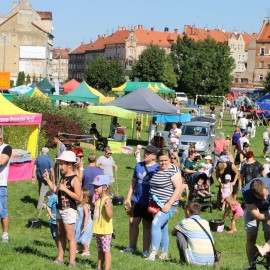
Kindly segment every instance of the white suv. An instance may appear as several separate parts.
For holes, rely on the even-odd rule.
[[[186,94],[183,92],[176,92],[175,95],[176,93],[176,98],[179,102],[181,104],[186,104],[188,103],[188,99]]]

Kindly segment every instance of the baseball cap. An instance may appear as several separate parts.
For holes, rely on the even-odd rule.
[[[54,194],[52,191],[48,191],[47,193],[46,191],[45,197],[46,197],[50,196]]]
[[[231,180],[231,175],[230,174],[226,174],[225,177],[225,179]]]
[[[99,175],[95,177],[93,182],[91,183],[95,186],[101,186],[105,185],[109,186],[110,184],[110,177],[107,175]]]
[[[151,154],[157,155],[158,153],[158,148],[156,146],[152,145],[148,145],[145,150],[148,152],[153,153]]]

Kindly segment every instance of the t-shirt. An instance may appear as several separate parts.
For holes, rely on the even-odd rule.
[[[264,171],[263,166],[257,161],[253,162],[255,163],[247,163],[247,162],[242,165],[240,173],[244,177],[245,183],[246,184],[250,182],[253,179],[257,177],[260,177],[262,172]]]
[[[172,164],[170,167],[162,171],[158,171],[154,174],[150,180],[150,195],[156,195],[158,199],[159,199],[161,203],[165,204],[168,202],[172,195],[174,191],[174,186],[171,180],[171,177],[175,175],[180,170],[176,166]],[[178,205],[178,200],[177,200],[171,205],[176,206]]]
[[[196,219],[206,230],[214,242],[212,234],[210,230],[208,221],[202,218],[198,215],[194,215],[189,218],[184,219],[174,228],[178,231],[182,233],[186,236],[188,245],[186,252],[186,256],[189,263],[201,265],[212,265],[214,262],[214,257],[213,248],[211,242],[209,238],[196,221],[192,219]]]
[[[241,137],[238,142],[238,146],[240,150],[243,150],[243,145],[245,142],[249,144],[250,144],[250,143],[249,139],[245,137]]]
[[[146,167],[148,171],[148,175],[147,173],[144,166],[145,162],[140,162],[136,164],[134,171],[133,176],[137,181],[134,192],[132,200],[143,205],[148,205],[149,201],[149,193],[150,187],[149,182],[154,173],[159,169],[159,166],[156,162],[154,165],[150,166],[146,166]]]
[[[250,186],[252,182],[251,180],[242,190],[243,198],[245,203],[248,204],[255,204],[258,208],[260,210],[268,210],[270,206],[270,196],[269,194],[265,201],[257,198],[250,190]],[[270,195],[270,193],[270,178],[260,177],[256,179],[258,179],[264,182],[267,186]]]
[[[60,144],[57,148],[57,158],[61,156],[59,155],[61,155],[63,151],[66,151],[66,147],[65,147],[64,143],[60,143]]]
[[[36,164],[36,171],[37,179],[43,181],[43,174],[45,173],[46,169],[50,175],[50,168],[53,168],[54,166],[54,164],[52,160],[47,154],[43,154],[43,155],[37,157],[37,158],[34,163],[35,166]]]
[[[50,198],[47,203],[47,205],[50,209],[51,207],[51,212],[54,217],[56,218],[56,208],[57,200],[57,196],[56,194],[52,194],[50,197]],[[53,219],[49,218],[50,223],[53,224],[57,224],[56,220],[51,220]]]
[[[197,171],[198,169],[198,168],[195,161],[193,161],[188,158],[187,158],[184,164],[184,168],[191,170],[193,170]]]
[[[93,196],[93,187],[92,183],[95,177],[99,175],[104,175],[104,173],[102,169],[96,166],[86,166],[88,167],[84,168],[82,181],[82,185],[84,189],[88,189],[91,196],[92,194]]]
[[[226,140],[224,139],[221,140],[217,139],[215,140],[214,141],[214,151],[217,152],[222,152],[224,147],[225,145],[226,147]]]
[[[176,143],[178,146],[179,142],[179,137],[176,136],[176,134],[179,135],[183,134],[182,133],[181,129],[175,128],[177,129],[173,129],[173,127],[170,131],[170,137],[171,139],[174,138],[176,139]]]
[[[113,165],[115,165],[115,163],[112,157],[111,156],[107,158],[108,157],[102,156],[100,156],[97,161],[97,163],[101,165],[104,169],[104,174],[110,176],[111,182],[114,179],[113,174]]]
[[[249,120],[243,117],[239,119],[239,127],[242,129],[246,129],[249,122]]]
[[[4,164],[0,165],[0,186],[6,187],[7,185],[8,176],[9,170],[10,160],[9,158],[9,161]],[[10,159],[11,156],[12,154],[12,150],[11,146],[3,143],[3,144],[0,145],[0,155],[3,154],[7,155]]]

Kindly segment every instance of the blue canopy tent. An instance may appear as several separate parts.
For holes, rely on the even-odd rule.
[[[17,94],[19,95],[28,93],[29,91],[33,89],[34,88],[25,85],[21,85],[21,86],[14,87],[9,89],[9,91],[8,89],[9,93],[13,94]]]
[[[266,94],[266,95],[256,101],[258,108],[258,109],[265,110],[264,116],[265,115],[267,118],[270,114],[270,94]]]
[[[177,123],[182,122],[189,122],[192,117],[192,114],[186,113],[185,114],[179,115],[160,115],[158,114],[154,115],[157,119],[156,123],[162,123],[173,122]]]

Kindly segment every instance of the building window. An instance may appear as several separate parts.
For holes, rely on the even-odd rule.
[[[133,60],[128,60],[128,64],[129,66],[133,66]]]
[[[264,61],[260,61],[259,68],[264,68]]]
[[[131,48],[129,50],[129,55],[132,56],[134,55],[134,50],[135,49]]]
[[[263,81],[263,75],[261,73],[259,76],[259,81]]]
[[[263,47],[261,48],[260,49],[260,55],[264,55],[265,53],[265,48]]]

